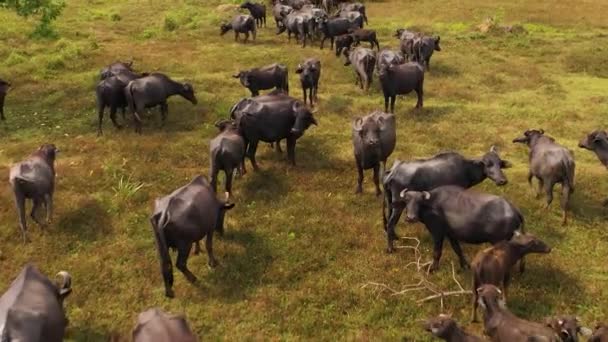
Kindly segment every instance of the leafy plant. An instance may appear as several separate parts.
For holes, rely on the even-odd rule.
[[[127,200],[133,197],[145,184],[140,182],[134,182],[131,180],[131,176],[126,177],[122,175],[118,182],[117,186],[112,188],[114,192],[115,196],[120,198],[123,200]]]
[[[40,17],[40,21],[38,25],[32,33],[32,37],[45,38],[53,38],[57,36],[56,32],[53,30],[52,23],[61,13],[66,3],[62,0],[0,0],[0,7],[15,10],[17,14],[23,17],[38,16]]]

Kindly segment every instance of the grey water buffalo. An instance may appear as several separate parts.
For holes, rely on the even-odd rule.
[[[408,61],[412,61],[416,60],[416,56],[417,56],[415,47],[416,43],[422,35],[421,33],[408,30],[404,29],[398,29],[395,34],[395,38],[396,36],[400,41],[400,49],[403,54]]]
[[[380,166],[381,162],[385,166],[387,158],[391,155],[395,147],[396,141],[396,124],[394,115],[376,111],[362,118],[356,118],[352,126],[352,139],[354,147],[354,153],[356,165],[358,173],[358,179],[356,193],[362,193],[363,170],[373,168],[373,178],[376,189],[376,196],[381,195],[379,182]]]
[[[608,324],[602,323],[598,323],[595,328],[595,329],[592,334],[588,341],[589,342],[608,342]]]
[[[494,284],[502,289],[504,299],[507,300],[507,291],[510,281],[511,268],[519,261],[520,263],[520,272],[523,273],[525,267],[524,260],[524,256],[531,253],[538,253],[545,254],[551,252],[551,248],[541,240],[530,234],[523,234],[517,231],[509,241],[502,241],[493,246],[481,251],[477,253],[472,263],[473,282],[473,290],[484,284]],[[472,321],[476,323],[477,319],[478,296],[476,291],[473,291]]]
[[[463,330],[451,316],[443,314],[441,314],[436,317],[426,320],[424,324],[424,329],[435,336],[448,342],[480,342],[485,341],[481,338],[470,334]]]
[[[63,341],[68,320],[65,313],[64,302],[71,292],[71,276],[63,270],[57,274],[57,282],[53,283],[32,264],[27,264],[0,299],[0,340],[5,341],[40,342],[59,342]]]
[[[553,199],[553,188],[555,184],[561,183],[562,189],[561,207],[563,212],[563,225],[567,224],[568,215],[567,214],[570,197],[574,190],[575,164],[573,153],[572,151],[556,143],[553,138],[545,135],[544,130],[528,130],[524,132],[524,135],[513,140],[513,143],[521,143],[526,144],[529,148],[529,163],[528,182],[531,186],[533,177],[537,177],[539,184],[537,197],[541,197],[541,192],[544,190],[546,194],[546,209],[548,209]]]
[[[429,270],[434,272],[438,267],[441,256],[444,239],[448,239],[452,248],[459,258],[461,268],[465,269],[470,267],[460,247],[460,242],[472,244],[490,243],[495,244],[502,241],[511,239],[517,230],[523,229],[524,219],[519,210],[511,203],[505,199],[495,195],[471,191],[459,186],[450,185],[438,187],[429,191],[412,191],[408,189],[402,190],[399,196],[406,206],[406,219],[410,222],[422,221],[433,238],[434,246],[433,262]],[[389,242],[389,248],[393,247]]]
[[[394,114],[394,108],[397,95],[405,95],[415,91],[417,95],[417,102],[415,108],[423,108],[424,67],[416,62],[409,62],[404,64],[394,65],[388,65],[383,67],[378,71],[380,83],[383,91],[385,106],[385,111],[389,112],[389,101],[390,103],[390,112]]]
[[[591,329],[588,328],[581,325],[580,321],[577,317],[573,316],[565,315],[561,315],[563,316],[549,317],[544,320],[545,325],[553,329],[556,334],[558,334],[562,342],[579,342],[579,335],[590,337],[592,333]]]
[[[234,75],[233,78],[237,78],[243,86],[250,90],[252,96],[258,96],[260,90],[264,90],[274,88],[283,90],[287,93],[289,92],[288,73],[288,68],[282,64],[274,63],[266,66],[247,70],[243,70]]]
[[[356,28],[363,28],[364,26],[364,19],[362,15],[357,11],[342,11],[332,17],[335,18],[342,18],[347,19],[351,24],[352,29]]]
[[[54,164],[56,155],[59,151],[54,144],[44,144],[36,151],[30,155],[27,159],[12,166],[10,170],[9,181],[14,194],[16,207],[19,217],[20,226],[24,243],[28,242],[25,212],[25,203],[26,199],[31,199],[33,204],[30,216],[42,229],[44,226],[38,219],[36,215],[39,208],[42,204],[46,209],[46,224],[50,223],[52,217],[53,207],[53,197],[55,185],[55,169]]]
[[[355,29],[350,31],[350,34],[353,38],[355,47],[359,45],[361,41],[365,41],[371,43],[371,50],[375,47],[380,51],[379,41],[378,43],[376,32],[375,30],[363,29]]]
[[[273,10],[272,10],[275,23],[277,28],[280,28],[281,25],[283,25],[283,21],[286,16],[293,11],[293,8],[289,6],[283,5],[279,3],[278,3],[273,6]]]
[[[542,324],[525,320],[516,316],[508,310],[502,298],[502,292],[494,285],[486,284],[476,289],[479,300],[479,304],[482,308],[484,312],[484,333],[491,338],[492,341],[526,342],[533,341],[559,342],[560,338],[552,329]]]
[[[134,71],[132,68],[133,64],[133,60],[128,62],[115,62],[103,68],[100,72],[100,81],[109,77],[118,75],[122,73],[133,73]]]
[[[225,172],[225,184],[226,198],[228,199],[232,192],[232,179],[235,170],[239,170],[240,174],[243,174],[244,170],[245,142],[239,132],[235,122],[231,120],[223,120],[216,123],[216,127],[220,130],[219,134],[211,140],[210,144],[211,180],[211,185],[214,191],[217,192],[217,177],[220,170]]]
[[[5,99],[6,95],[8,92],[11,85],[10,83],[4,80],[0,79],[0,120],[5,120],[4,109]]]
[[[600,162],[604,167],[608,168],[608,134],[603,130],[595,130],[588,134],[580,140],[578,146],[581,148],[586,149],[595,153]],[[608,205],[608,198],[603,203],[604,206]]]
[[[368,24],[368,19],[366,13],[366,8],[364,4],[359,2],[356,2],[352,3],[340,3],[338,11],[338,15],[343,12],[359,12],[364,20],[365,24]]]
[[[240,130],[245,138],[247,148],[246,153],[255,171],[259,169],[255,157],[256,152],[259,141],[270,142],[278,142],[283,139],[287,139],[287,151],[289,160],[295,167],[295,146],[297,141],[311,125],[318,125],[312,111],[300,101],[285,94],[264,95],[247,99],[242,99],[231,108],[231,117],[236,119]]]
[[[307,91],[308,93],[308,97],[311,107],[318,101],[318,95],[317,97],[320,76],[321,74],[321,63],[318,59],[314,58],[308,58],[298,65],[296,72],[300,77],[300,81],[303,92],[303,100],[305,105],[307,102]]]
[[[220,34],[222,36],[231,30],[234,30],[235,36],[235,41],[239,41],[238,40],[240,33],[245,34],[244,43],[248,42],[250,31],[254,41],[255,41],[257,33],[256,23],[254,18],[250,15],[236,15],[230,23],[223,23],[220,28]]]
[[[415,41],[413,46],[416,60],[426,68],[426,70],[430,70],[430,60],[432,56],[434,51],[441,51],[440,42],[440,37],[438,36],[434,37],[424,36],[419,39]]]
[[[193,104],[197,105],[197,100],[195,96],[193,87],[188,83],[181,83],[174,81],[166,75],[159,73],[153,73],[146,76],[130,81],[125,88],[125,94],[129,108],[135,119],[135,131],[141,133],[142,129],[142,121],[140,116],[146,108],[150,108],[160,106],[162,125],[165,123],[168,112],[168,108],[167,99],[172,96],[179,95]]]
[[[399,65],[405,63],[405,59],[403,55],[388,48],[382,48],[377,55],[376,70],[378,73],[380,69],[386,68],[392,65]]]
[[[176,341],[183,342],[197,342],[198,339],[191,329],[185,317],[178,315],[172,315],[165,312],[158,308],[152,308],[143,312],[138,315],[137,323],[132,333],[132,338],[133,342],[172,342]]]
[[[169,248],[177,249],[177,256],[176,267],[184,274],[188,281],[193,282],[197,280],[187,267],[187,261],[193,243],[197,243],[206,237],[205,245],[208,256],[208,263],[210,267],[215,267],[217,263],[212,250],[212,244],[214,231],[222,236],[224,229],[224,218],[226,211],[234,207],[234,205],[218,200],[209,182],[202,176],[197,176],[188,184],[179,188],[167,196],[156,199],[154,211],[150,219],[157,246],[164,283],[166,297],[174,298],[173,285],[173,273]]]
[[[318,28],[323,35],[321,42],[320,48],[323,49],[324,43],[329,38],[331,43],[331,47],[333,50],[335,38],[341,35],[348,34],[351,29],[355,28],[359,28],[358,24],[352,21],[347,18],[327,18],[321,20],[318,24]]]
[[[255,19],[256,25],[261,28],[262,26],[266,27],[266,5],[262,3],[254,3],[250,1],[245,1],[239,8],[246,9],[249,11],[251,16]]]
[[[344,50],[343,53],[346,59],[344,66],[352,65],[357,77],[357,82],[362,90],[367,91],[372,83],[373,79],[373,73],[376,63],[376,52],[370,49],[361,47],[350,50]]]
[[[123,71],[112,76],[107,77],[100,81],[96,87],[96,95],[99,121],[98,122],[98,135],[103,135],[102,127],[105,108],[110,107],[110,117],[113,124],[117,129],[123,128],[116,120],[116,113],[118,109],[122,109],[123,121],[125,118],[125,110],[128,105],[125,90],[130,81],[137,79],[148,74],[139,75],[131,71]]]
[[[290,13],[283,19],[282,24],[278,27],[276,35],[278,35],[286,31],[288,36],[288,41],[292,40],[291,39],[291,35],[294,34],[297,39],[301,40],[302,46],[303,48],[306,47],[306,37],[312,37],[312,32],[314,24],[312,17],[304,15],[302,13],[294,11]]]
[[[399,220],[405,207],[399,196],[400,192],[405,189],[420,191],[427,191],[443,185],[457,185],[465,188],[469,188],[478,184],[489,178],[499,186],[507,185],[507,179],[502,170],[511,167],[511,163],[501,158],[497,150],[494,146],[479,159],[468,159],[457,153],[452,152],[442,153],[427,159],[419,159],[405,162],[396,160],[390,170],[384,175],[383,184],[385,198],[383,209],[383,218],[389,246],[388,252],[393,252],[392,241],[398,239],[395,233],[395,227]]]

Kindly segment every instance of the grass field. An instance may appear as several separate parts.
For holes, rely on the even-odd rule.
[[[8,178],[8,167],[48,141],[62,149],[57,161],[56,209],[53,223],[45,234],[30,224],[32,243],[22,246],[8,181],[0,189],[0,288],[4,290],[26,262],[33,262],[49,275],[63,268],[72,273],[74,292],[66,302],[69,319],[69,341],[105,341],[111,335],[128,337],[138,312],[153,306],[185,315],[202,340],[430,340],[419,320],[441,313],[439,300],[417,304],[417,300],[432,293],[420,291],[394,297],[361,285],[374,281],[398,290],[418,279],[415,271],[406,265],[415,259],[407,248],[387,256],[381,218],[381,199],[374,197],[370,171],[367,175],[363,196],[354,194],[356,180],[349,126],[353,118],[384,107],[377,80],[367,95],[354,86],[354,73],[327,49],[288,44],[286,36],[275,36],[272,18],[253,44],[234,43],[232,33],[219,37],[219,24],[234,15],[216,0],[136,1],[71,0],[57,22],[58,40],[28,40],[34,24],[4,10],[0,11],[0,76],[14,84],[6,103],[7,122],[0,122],[0,173]],[[476,189],[505,196],[523,211],[528,229],[554,247],[550,255],[529,257],[527,274],[514,276],[508,305],[517,315],[533,320],[560,313],[576,314],[588,325],[608,317],[607,212],[600,204],[608,194],[608,175],[592,153],[576,148],[578,140],[591,129],[608,127],[608,3],[602,0],[572,1],[523,1],[389,0],[368,3],[369,26],[378,31],[381,46],[399,46],[391,34],[401,26],[441,35],[442,51],[435,54],[425,81],[425,109],[414,111],[415,96],[397,99],[398,144],[390,160],[430,156],[442,150],[457,150],[470,157],[480,156],[494,143],[514,166],[505,172],[511,183],[501,189],[486,181]],[[210,271],[205,253],[190,258],[189,267],[201,280],[194,286],[176,270],[175,300],[165,299],[155,246],[148,221],[154,199],[188,182],[196,173],[208,174],[208,140],[215,134],[214,121],[227,116],[230,106],[249,93],[230,76],[238,70],[279,61],[289,66],[292,94],[301,97],[295,66],[305,57],[318,57],[323,61],[317,127],[310,128],[295,148],[298,167],[293,167],[263,143],[257,153],[262,171],[235,180],[235,208],[227,216],[225,238],[215,240],[214,250],[221,266]],[[161,71],[194,85],[200,103],[196,107],[180,98],[171,99],[168,125],[161,130],[157,111],[145,123],[143,136],[134,135],[132,125],[119,132],[105,118],[105,136],[97,137],[94,89],[100,68],[112,61],[134,58],[137,71]],[[526,184],[527,149],[510,141],[528,128],[540,128],[576,152],[577,174],[571,224],[562,227],[558,199],[547,212]],[[481,333],[482,325],[469,325],[469,296],[447,297],[443,311],[454,315],[468,330]],[[428,278],[442,290],[455,290],[450,263],[458,264],[454,254],[446,244],[440,270]],[[503,24],[522,24],[529,34],[481,34],[475,27],[491,15]],[[430,260],[432,242],[423,225],[398,224],[398,235],[420,238],[423,261]],[[467,289],[470,285],[470,273],[455,274]],[[480,246],[466,246],[465,252],[470,260]]]

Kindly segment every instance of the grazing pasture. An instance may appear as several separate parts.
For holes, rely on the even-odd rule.
[[[0,9],[0,77],[12,84],[5,101],[5,121],[0,121],[0,174],[6,180],[0,188],[0,290],[5,291],[27,261],[33,261],[45,275],[64,269],[71,273],[73,292],[66,301],[69,341],[107,341],[109,336],[128,338],[140,312],[156,305],[167,312],[185,314],[193,331],[203,340],[386,340],[427,341],[432,336],[423,329],[422,320],[448,312],[468,331],[481,335],[482,324],[470,324],[470,295],[445,297],[443,311],[438,300],[416,303],[432,292],[420,291],[394,295],[368,283],[380,283],[397,291],[418,281],[413,250],[401,248],[388,255],[382,221],[382,197],[375,197],[372,179],[366,175],[362,194],[355,195],[357,176],[351,139],[352,119],[383,108],[384,100],[376,74],[369,92],[358,89],[352,69],[330,49],[320,50],[318,40],[303,49],[296,39],[276,34],[273,21],[258,29],[256,41],[235,42],[231,33],[220,37],[220,27],[238,12],[239,0],[187,0],[165,1],[71,0],[55,24],[60,38],[53,40],[33,40],[28,37],[35,23]],[[381,47],[399,48],[399,41],[393,36],[397,28],[411,28],[441,37],[441,51],[434,52],[431,71],[425,74],[424,109],[414,109],[414,92],[396,102],[397,145],[389,160],[430,157],[440,151],[455,150],[470,158],[482,155],[494,144],[513,167],[504,171],[510,183],[500,188],[488,180],[474,189],[506,197],[521,210],[529,231],[552,247],[551,254],[528,260],[526,274],[514,274],[509,290],[509,309],[518,316],[535,322],[552,315],[576,315],[588,326],[608,318],[608,208],[601,206],[608,193],[608,173],[593,153],[576,146],[589,131],[608,128],[608,4],[605,0],[569,1],[386,0],[365,2],[370,29],[375,30]],[[220,266],[209,270],[205,253],[190,256],[189,268],[200,280],[193,286],[176,270],[174,299],[166,299],[155,244],[149,220],[155,200],[188,183],[197,174],[210,175],[209,140],[217,134],[216,121],[228,117],[231,106],[250,93],[231,75],[244,70],[277,62],[289,67],[290,95],[302,99],[296,67],[306,58],[319,58],[322,66],[315,117],[320,125],[311,127],[298,142],[295,168],[266,143],[260,143],[257,154],[260,172],[250,172],[234,181],[231,199],[237,205],[226,216],[224,237],[214,239],[214,253]],[[127,113],[127,127],[116,131],[106,114],[103,136],[98,136],[95,91],[100,69],[113,61],[133,59],[136,72],[163,72],[179,83],[192,83],[199,104],[171,97],[167,122],[161,129],[158,108],[143,114],[143,135],[134,134],[132,116]],[[559,204],[546,210],[527,183],[528,150],[511,142],[526,129],[541,129],[575,153],[576,179],[568,225],[563,227]],[[44,233],[30,220],[28,236],[33,242],[23,245],[8,179],[9,167],[48,141],[58,147],[53,221]],[[427,278],[440,289],[456,291],[450,263],[454,264],[456,277],[467,290],[471,285],[471,271],[459,271],[458,259],[446,243],[441,268]],[[423,225],[398,222],[397,235],[418,238],[423,263],[432,259],[433,241]],[[522,25],[527,34],[477,29],[490,16],[503,25]],[[463,245],[469,261],[482,246]],[[406,238],[395,246],[413,245]],[[555,190],[557,204],[562,192]]]

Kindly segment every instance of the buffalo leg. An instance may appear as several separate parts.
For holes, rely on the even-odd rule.
[[[527,180],[528,182],[530,187],[533,187],[532,181],[534,176],[531,170],[530,169],[527,176]],[[540,194],[540,190],[539,188],[539,192]]]
[[[206,250],[208,255],[208,260],[209,258],[208,265],[213,268],[217,266],[218,262],[217,261],[213,255],[212,245],[213,231],[212,231],[207,234],[207,235],[205,243]]]
[[[389,110],[389,99],[390,97],[386,95],[384,96],[385,106],[385,112],[388,112]]]
[[[331,38],[330,36],[331,46],[331,50],[335,49],[334,48],[334,40],[335,40],[333,36]]]
[[[281,147],[280,142],[282,140],[277,140],[275,147],[276,148],[276,152],[280,154],[283,152]],[[272,144],[271,142],[271,146],[272,148]]]
[[[430,71],[430,58],[425,60],[426,69],[429,71]]]
[[[165,102],[160,105],[161,115],[161,127],[164,127],[165,125],[168,113],[168,104]]]
[[[391,103],[390,104],[390,112],[393,113],[394,113],[395,102],[396,100],[396,95],[392,95],[390,98]]]
[[[398,205],[398,206],[391,208],[391,213],[387,225],[387,241],[388,245],[387,248],[387,253],[393,253],[394,250],[393,243],[394,240],[398,240],[398,236],[396,235],[395,230],[396,225],[399,221],[404,209],[405,209],[402,205]]]
[[[302,90],[303,88],[303,94],[304,104],[308,103],[307,102],[307,89],[303,87]]]
[[[235,40],[234,38],[235,42],[238,42],[239,34],[239,33],[235,31],[234,34],[235,32]]]
[[[35,223],[42,227],[43,225],[38,219],[36,215],[37,212],[41,205],[41,203],[40,199],[36,198],[34,198],[33,201],[33,205],[31,210],[30,217],[32,218]]]
[[[357,185],[355,193],[359,194],[362,193],[362,185],[364,178],[364,171],[362,166],[357,157],[356,159],[356,164],[358,175]]]
[[[545,187],[546,201],[546,205],[545,209],[549,209],[549,207],[553,200],[553,192],[554,182],[552,181],[550,181],[545,183]]]
[[[536,196],[537,200],[538,199],[542,197],[542,193],[544,188],[544,180],[541,178],[537,178],[538,182],[538,190]]]
[[[503,297],[504,300],[507,301],[507,290],[510,283],[510,278],[511,280],[510,273],[507,271],[503,277],[502,287]]]
[[[292,137],[288,137],[287,140],[287,151],[288,159],[294,167],[295,166],[296,166],[295,156],[295,152],[296,138]]]
[[[561,206],[563,213],[563,225],[567,224],[568,215],[569,203],[569,199],[572,191],[570,186],[565,184],[565,183],[566,182],[562,183],[562,189]]]
[[[196,282],[197,278],[190,271],[187,267],[187,261],[192,247],[192,243],[180,242],[177,247],[178,253],[176,263],[176,267],[182,272],[189,282]]]
[[[249,157],[251,163],[254,170],[254,171],[258,171],[259,169],[255,157],[256,152],[258,143],[258,141],[251,141],[249,144],[247,152],[247,156]]]
[[[215,162],[212,162],[211,170],[210,170],[211,186],[214,192],[217,193],[217,179],[219,171],[219,170]]]
[[[422,87],[418,87],[420,88],[415,90],[417,95],[417,102],[415,108],[422,108],[423,106],[423,91]]]
[[[477,314],[478,302],[478,298],[477,287],[478,289],[480,284],[476,281],[476,277],[473,273],[472,279],[473,277],[472,285],[473,283],[472,292],[472,309],[471,320],[473,323],[477,322]]]
[[[45,198],[46,216],[46,220],[47,224],[51,222],[53,214],[53,198],[52,194],[46,194],[44,200]]]
[[[373,176],[376,189],[376,196],[380,196],[382,193],[381,189],[380,191],[379,179],[380,169],[380,165],[379,163],[375,165],[373,169]]]
[[[252,40],[255,41],[256,41],[257,35],[257,30],[253,30],[252,33]]]
[[[469,264],[466,259],[459,243],[455,238],[449,237],[448,238],[448,239],[452,247],[452,248],[457,255],[462,269],[468,269],[470,268]]]
[[[196,241],[194,244],[194,255],[199,255],[201,250],[200,246],[199,241]]]
[[[230,167],[225,170],[226,174],[225,181],[225,189],[227,194],[226,198],[226,202],[229,199],[232,193],[232,183],[234,171],[234,168]]]
[[[115,106],[111,106],[110,111],[110,118],[115,128],[120,129],[123,127],[117,122],[116,117],[117,109]]]
[[[103,134],[102,129],[103,120],[104,112],[104,107],[101,105],[100,104],[98,111],[98,136],[100,136]]]
[[[309,87],[309,101],[312,108],[314,105],[313,99],[314,89],[312,86],[310,89]]]
[[[18,212],[21,231],[22,233],[23,242],[24,244],[28,242],[29,242],[29,240],[26,233],[27,229],[27,226],[25,214],[25,197],[23,194],[15,192],[15,200],[16,208]]]
[[[321,41],[320,48],[322,50],[324,46],[324,43],[327,38],[327,37],[325,34]]]
[[[245,32],[245,36],[244,43],[247,43],[249,38],[249,32]]]
[[[439,266],[439,262],[442,255],[442,251],[444,239],[445,237],[442,235],[437,234],[433,234],[434,246],[433,261],[429,271],[433,272],[437,270]]]

